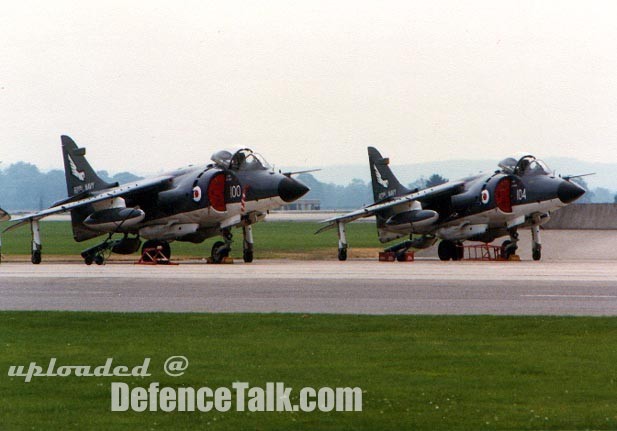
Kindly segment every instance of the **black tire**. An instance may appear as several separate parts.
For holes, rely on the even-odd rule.
[[[541,260],[541,249],[535,248],[532,251],[532,257],[534,261],[538,261]]]
[[[345,248],[339,248],[338,253],[338,260],[341,261],[346,261],[347,259],[347,249]]]
[[[32,253],[31,260],[32,264],[40,264],[42,260],[41,250],[34,250]]]
[[[93,260],[96,265],[103,265],[105,260],[103,256],[99,254],[93,257],[95,258]]]
[[[399,262],[405,262],[406,260],[406,250],[402,251],[400,251],[396,253],[396,260]]]
[[[84,257],[84,263],[89,266],[90,264],[91,266],[94,261],[94,257],[91,255],[86,255],[88,256]]]
[[[249,250],[245,249],[243,252],[243,259],[245,263],[251,263],[253,260],[253,250]]]
[[[148,256],[144,255],[146,249],[153,248],[157,247],[157,241],[153,240],[148,240],[143,243],[141,251],[142,255],[142,258],[143,262],[152,262],[152,261]]]
[[[453,252],[452,259],[455,261],[459,261],[463,260],[464,256],[464,249],[462,243],[458,242],[457,243],[453,243]]]
[[[223,259],[229,255],[230,250],[223,241],[218,241],[213,244],[211,252],[211,256],[213,263],[218,263],[216,264],[222,263]]]
[[[441,261],[448,261],[454,258],[456,252],[454,243],[448,240],[443,240],[439,243],[438,250],[438,256]]]
[[[171,257],[171,249],[170,244],[166,241],[159,241],[159,243],[158,245],[162,246],[162,254],[169,260]]]
[[[508,240],[506,240],[502,243],[501,248],[501,255],[503,259],[508,260],[515,250],[512,247],[512,241]]]

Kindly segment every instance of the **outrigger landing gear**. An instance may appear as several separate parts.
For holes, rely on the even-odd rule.
[[[531,227],[532,237],[532,257],[534,261],[539,261],[541,258],[541,252],[542,248],[540,236],[540,225],[535,225]]]
[[[212,248],[211,255],[212,262],[217,264],[222,263],[225,258],[228,257],[231,250],[231,245],[233,236],[231,232],[227,229],[223,230],[223,237],[225,241],[219,241],[215,242]]]
[[[347,261],[347,252],[348,246],[346,237],[345,224],[338,221],[337,226],[339,240],[338,253],[338,261]]]
[[[253,247],[254,241],[253,243],[252,226],[248,225],[243,227],[243,258],[244,262],[249,263],[253,261]]]
[[[501,254],[503,259],[508,260],[511,256],[515,255],[518,248],[518,244],[519,236],[518,232],[516,228],[509,230],[510,239],[503,242],[501,248]]]
[[[31,220],[32,245],[31,260],[32,264],[40,264],[42,260],[42,246],[40,236],[40,229],[38,220]]]

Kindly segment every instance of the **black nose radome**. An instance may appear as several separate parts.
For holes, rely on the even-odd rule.
[[[581,187],[576,184],[569,181],[563,181],[558,188],[558,196],[560,200],[564,203],[570,203],[576,200],[584,194],[585,190]]]
[[[310,189],[305,185],[301,182],[295,179],[288,177],[284,177],[280,182],[278,188],[278,193],[282,200],[286,202],[292,202],[298,199],[307,193]]]

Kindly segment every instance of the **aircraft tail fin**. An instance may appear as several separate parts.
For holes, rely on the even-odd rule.
[[[114,184],[103,181],[95,172],[85,157],[86,152],[86,148],[78,148],[75,142],[69,136],[63,135],[61,137],[67,192],[69,197],[81,194],[87,192],[95,191],[117,186],[117,183]]]
[[[369,163],[371,175],[373,193],[375,202],[381,201],[387,198],[401,196],[410,193],[410,190],[402,185],[388,166],[389,162],[389,158],[383,158],[379,151],[373,147],[368,147]]]
[[[11,218],[9,213],[5,211],[1,208],[0,209],[0,221],[7,221]]]
[[[100,178],[95,172],[85,157],[86,152],[86,148],[79,148],[73,140],[68,136],[62,134],[61,138],[67,190],[70,202],[71,197],[86,196],[92,192],[118,186],[118,183],[108,183]],[[83,220],[91,213],[92,209],[90,206],[71,210],[71,217],[74,239],[77,241],[82,241],[99,236],[101,232],[96,232],[86,228],[83,224]]]

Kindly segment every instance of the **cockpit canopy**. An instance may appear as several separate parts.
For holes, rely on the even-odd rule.
[[[546,163],[541,160],[536,159],[534,156],[528,154],[519,156],[509,157],[503,160],[498,164],[504,173],[516,175],[520,176],[525,175],[549,175],[553,173],[546,164]]]
[[[266,160],[258,153],[254,153],[251,149],[245,148],[238,148],[240,149],[222,150],[218,151],[212,155],[211,160],[217,165],[225,169],[249,171],[260,170],[266,170],[270,169],[270,166]]]

